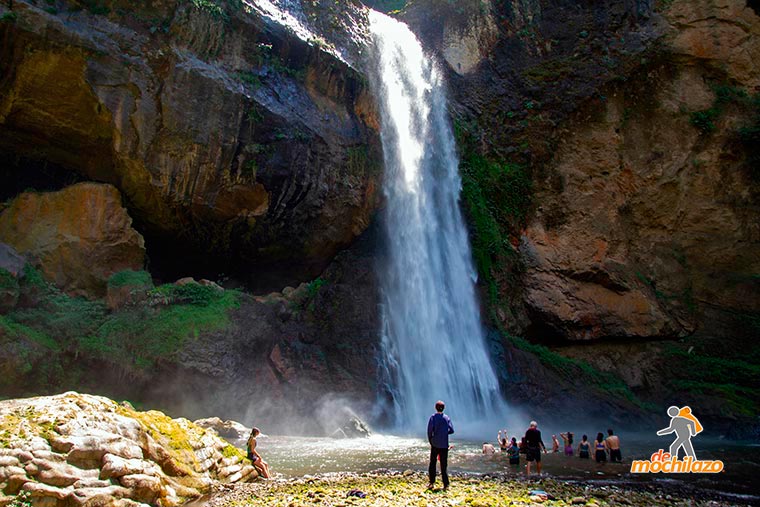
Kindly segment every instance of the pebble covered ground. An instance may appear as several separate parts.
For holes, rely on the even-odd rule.
[[[322,506],[337,507],[369,506],[378,507],[408,507],[455,506],[470,507],[567,506],[574,505],[590,507],[624,506],[725,507],[742,505],[732,501],[723,501],[707,498],[691,498],[687,492],[668,492],[654,486],[634,487],[623,485],[570,483],[549,478],[522,479],[495,477],[452,477],[449,491],[442,491],[440,480],[434,490],[426,490],[427,480],[423,474],[408,471],[404,473],[337,474],[286,480],[258,481],[254,483],[220,486],[214,494],[201,500],[202,504],[211,507],[234,507],[257,506],[288,507]],[[367,495],[363,499],[348,494],[354,489]],[[543,490],[549,497],[531,494],[535,490]]]

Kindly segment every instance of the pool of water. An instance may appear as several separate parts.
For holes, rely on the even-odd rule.
[[[593,461],[551,453],[542,456],[543,471],[552,476],[574,480],[584,480],[675,483],[690,489],[705,489],[737,495],[749,495],[750,499],[760,500],[760,484],[756,479],[760,473],[760,446],[749,444],[745,445],[720,441],[708,442],[700,441],[697,453],[699,459],[722,459],[725,464],[725,472],[718,474],[664,474],[652,475],[630,474],[630,459],[645,459],[662,446],[662,441],[621,437],[623,442],[624,464],[598,464]],[[338,439],[285,436],[262,436],[259,440],[259,450],[275,472],[286,478],[337,472],[367,472],[379,469],[402,471],[409,469],[417,471],[426,471],[429,448],[424,439],[375,434],[369,438],[353,439]],[[481,451],[482,442],[453,440],[454,449],[450,452],[449,468],[452,473],[477,474],[497,473],[518,476],[524,473],[524,455],[519,467],[509,465],[505,455],[499,452],[492,456],[484,456]]]

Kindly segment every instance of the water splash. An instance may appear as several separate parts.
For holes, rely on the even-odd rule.
[[[372,10],[370,20],[375,52],[373,84],[378,98],[385,163],[386,229],[388,245],[388,263],[380,270],[383,320],[381,370],[386,372],[392,392],[393,414],[399,430],[423,431],[436,399],[444,399],[459,433],[486,427],[495,430],[506,418],[506,409],[486,347],[474,286],[477,276],[472,260],[466,228],[459,207],[460,181],[455,143],[448,115],[442,76],[407,26]]]

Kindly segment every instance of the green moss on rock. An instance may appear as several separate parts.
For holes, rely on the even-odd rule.
[[[152,276],[146,271],[123,270],[113,274],[108,280],[108,286],[115,288],[129,286],[152,286]]]

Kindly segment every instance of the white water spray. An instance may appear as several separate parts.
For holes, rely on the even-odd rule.
[[[386,229],[388,245],[388,261],[381,271],[383,329],[381,359],[393,397],[393,414],[399,430],[423,432],[436,399],[444,399],[459,435],[487,427],[495,431],[505,423],[506,409],[486,347],[475,291],[476,272],[472,261],[466,228],[459,206],[461,184],[454,139],[448,115],[442,76],[407,26],[372,10],[370,20],[375,52],[374,85],[381,115],[381,133],[385,162]]]

